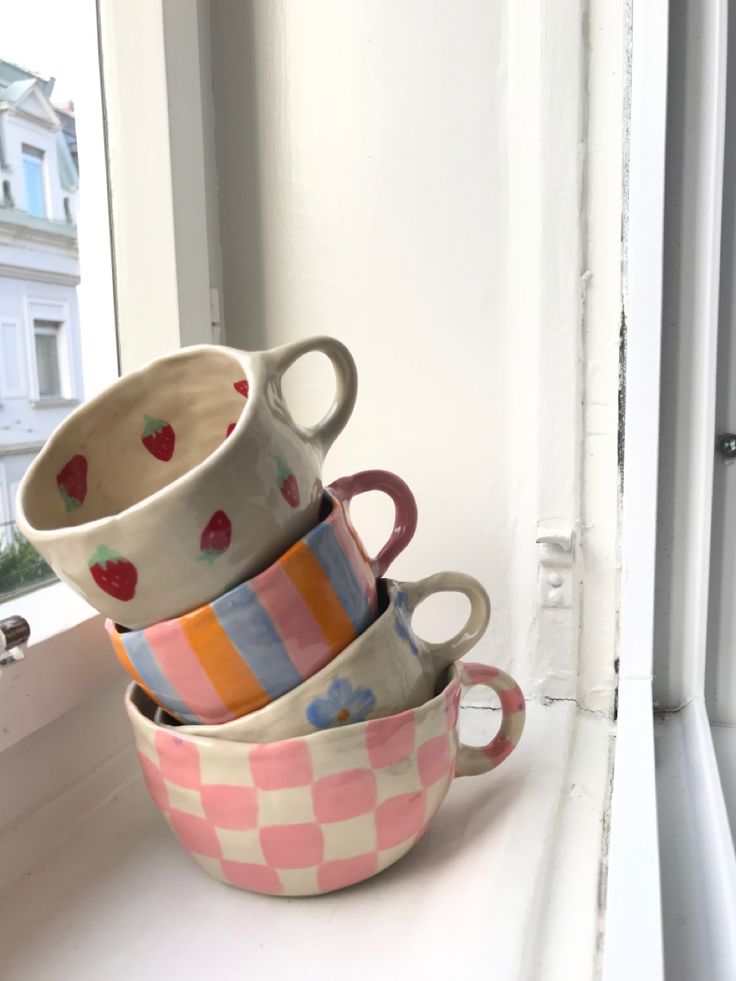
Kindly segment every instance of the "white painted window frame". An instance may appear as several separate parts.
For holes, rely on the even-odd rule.
[[[106,115],[109,169],[112,194],[118,324],[121,371],[128,372],[180,346],[219,341],[210,306],[210,253],[214,246],[208,233],[206,156],[201,107],[207,96],[200,73],[200,26],[197,0],[126,0],[125,5],[112,0],[99,0],[100,32],[108,110]],[[130,78],[146,78],[146,112],[139,112],[139,102],[130,89]]]
[[[624,286],[624,314],[626,327],[625,416],[621,564],[618,713],[611,810],[603,978],[610,981],[637,976],[652,981],[664,978],[653,725],[652,687],[656,553],[660,372],[668,50],[668,0],[651,0],[633,7],[627,244]]]
[[[727,52],[727,5],[725,0],[707,0],[691,7],[691,20],[677,20],[668,34],[668,2],[634,5],[627,313],[626,419],[624,487],[619,716],[613,788],[604,978],[663,977],[661,915],[678,914],[677,922],[667,921],[668,964],[678,963],[677,943],[710,977],[731,978],[736,972],[736,860],[705,700],[713,470]],[[682,831],[668,839],[696,852],[691,857],[659,852],[652,727],[653,708],[670,713],[678,732],[676,779],[682,784],[673,796],[659,786],[664,799],[681,801],[685,810],[665,826]],[[668,37],[687,58],[686,86],[674,96],[667,91]],[[664,202],[677,213],[673,266],[664,245],[662,207]],[[677,177],[665,182],[665,118],[675,106],[672,160]],[[658,894],[660,861],[678,872],[665,878],[678,890],[677,902]],[[670,324],[676,325],[679,339],[675,355],[662,357]],[[678,457],[668,479],[657,488],[658,475],[672,453]],[[700,961],[693,944],[708,958]],[[678,62],[670,71],[684,71]]]
[[[722,210],[728,47],[728,0],[708,0],[693,6],[689,21],[678,22],[678,49],[686,59],[688,86],[678,119],[682,144],[675,187],[667,186],[686,236],[678,236],[676,259],[664,289],[664,323],[675,322],[678,328],[677,357],[668,364],[668,374],[676,375],[676,398],[667,400],[668,412],[662,415],[663,455],[676,453],[676,464],[660,495],[660,523],[665,522],[665,539],[661,543],[660,564],[665,587],[661,590],[655,618],[654,700],[680,730],[679,776],[685,785],[681,797],[689,812],[682,818],[691,828],[682,845],[695,850],[698,861],[680,863],[692,877],[684,894],[678,891],[678,922],[669,929],[674,946],[678,941],[691,952],[697,947],[712,963],[696,958],[713,977],[730,978],[736,974],[736,859],[705,700],[714,456]],[[677,929],[683,915],[687,918],[686,929]]]
[[[30,402],[33,407],[41,408],[75,401],[79,396],[74,372],[71,346],[72,342],[70,326],[70,310],[68,302],[27,295],[24,299],[24,312],[26,343],[29,377]],[[41,396],[40,392],[35,342],[36,320],[46,320],[58,323],[57,346],[61,392],[59,396]]]

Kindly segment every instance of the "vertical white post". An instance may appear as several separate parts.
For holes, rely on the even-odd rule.
[[[655,0],[634,6],[629,157],[629,197],[624,311],[626,328],[625,422],[623,496],[619,711],[612,800],[603,978],[607,981],[640,978],[656,981],[663,977],[663,960],[652,707],[652,665],[654,634],[654,588],[656,555],[660,345],[662,313],[662,287],[668,49],[668,0]]]
[[[110,0],[100,0],[100,12],[118,313],[122,371],[127,371],[182,345],[211,342],[209,234],[213,236],[212,214],[208,215],[200,65],[200,12],[197,0],[130,0],[123,5]],[[140,92],[139,98],[129,98],[131,85]]]

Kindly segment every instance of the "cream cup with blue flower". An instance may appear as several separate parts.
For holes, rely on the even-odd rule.
[[[490,601],[484,587],[473,577],[457,572],[441,572],[414,583],[378,579],[379,616],[367,629],[321,670],[284,695],[262,708],[229,722],[217,725],[177,725],[180,732],[232,741],[261,743],[284,739],[391,715],[420,706],[433,697],[438,678],[447,667],[470,650],[484,634],[490,618]],[[417,636],[412,629],[412,617],[419,604],[433,595],[441,592],[456,592],[465,595],[471,604],[466,624],[454,637],[442,642],[429,642]],[[176,725],[171,717],[160,709],[155,720],[162,724]]]

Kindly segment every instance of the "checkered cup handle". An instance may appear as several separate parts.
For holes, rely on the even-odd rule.
[[[446,592],[456,592],[466,596],[470,603],[470,613],[464,626],[450,639],[440,642],[430,642],[422,639],[422,657],[431,659],[437,675],[451,663],[462,657],[477,643],[486,631],[490,619],[491,605],[487,592],[475,578],[460,572],[441,572],[429,576],[419,582],[403,584],[407,599],[408,616],[412,617],[416,609],[424,600],[437,593]]]
[[[476,663],[464,664],[456,664],[463,690],[478,685],[486,686],[495,691],[501,701],[502,717],[500,728],[491,741],[482,747],[468,746],[462,742],[459,747],[455,776],[472,776],[487,772],[495,768],[511,754],[520,740],[525,725],[525,701],[521,689],[511,676],[496,667]]]
[[[413,494],[405,482],[393,473],[382,470],[368,470],[357,474],[336,480],[329,486],[332,493],[345,505],[349,516],[349,505],[353,498],[369,491],[377,490],[386,493],[392,501],[395,509],[394,524],[390,537],[374,558],[368,558],[375,579],[383,576],[390,565],[412,539],[417,526],[417,505]]]
[[[350,418],[357,395],[357,368],[349,350],[337,339],[325,336],[318,336],[289,344],[261,353],[273,371],[273,380],[280,396],[283,375],[303,355],[315,351],[325,354],[331,362],[335,372],[337,386],[335,399],[324,417],[311,427],[300,426],[292,417],[291,425],[318,447],[321,458],[325,455]]]

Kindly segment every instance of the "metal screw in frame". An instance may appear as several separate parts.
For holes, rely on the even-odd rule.
[[[0,667],[6,666],[23,659],[25,655],[24,648],[30,636],[30,627],[27,621],[19,616],[10,616],[0,621]]]
[[[732,433],[724,433],[718,435],[716,439],[716,450],[719,456],[725,460],[732,460],[736,459],[736,434]]]

